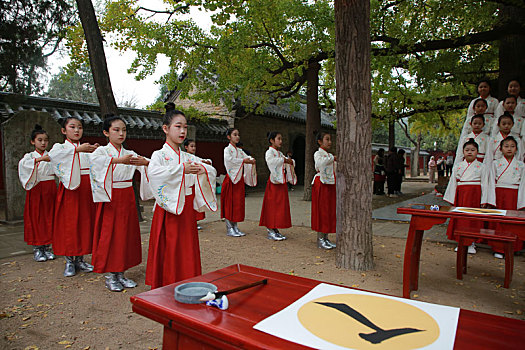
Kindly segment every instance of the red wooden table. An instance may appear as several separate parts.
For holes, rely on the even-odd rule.
[[[422,241],[424,231],[433,227],[434,225],[443,223],[449,218],[473,219],[474,220],[498,222],[504,224],[504,228],[506,228],[517,234],[520,239],[525,240],[525,212],[507,210],[505,215],[489,215],[465,213],[451,211],[456,207],[442,206],[437,210],[430,210],[430,205],[424,205],[425,209],[416,209],[410,206],[397,208],[397,213],[402,214],[408,214],[412,215],[406,242],[404,259],[403,274],[403,297],[410,298],[411,291],[418,290],[418,285],[420,258]]]
[[[163,342],[163,349],[309,349],[301,345],[287,341],[254,329],[255,324],[288,306],[321,282],[243,265],[233,265],[222,269],[178,283],[142,293],[132,297],[133,311],[164,325]],[[521,349],[525,343],[525,322],[519,320],[465,310],[461,310],[456,334],[455,349]],[[230,305],[229,309],[224,311],[201,304],[185,304],[177,302],[174,298],[174,287],[179,284],[192,281],[209,282],[215,284],[221,291],[244,284],[257,281],[263,278],[268,278],[268,284],[228,295]]]

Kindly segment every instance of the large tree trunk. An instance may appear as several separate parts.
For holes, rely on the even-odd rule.
[[[368,270],[373,268],[372,220],[372,177],[371,154],[371,86],[370,63],[370,0],[335,0],[336,47],[336,96],[338,164],[337,171],[337,246],[336,266],[356,270]]]
[[[318,95],[319,75],[320,65],[318,62],[309,63],[307,71],[307,114],[306,118],[305,153],[304,192],[303,200],[311,201],[311,183],[315,174],[315,168],[313,156],[318,147],[316,140],[316,133],[321,130],[321,125],[320,112],[318,100]]]
[[[79,13],[87,44],[88,51],[91,69],[102,116],[109,114],[119,115],[119,113],[112,89],[110,78],[107,66],[103,44],[103,40],[93,6],[91,0],[76,0]],[[134,179],[133,182],[133,187],[135,194],[135,202],[139,221],[143,221],[138,192],[138,187]]]
[[[499,69],[498,92],[499,99],[503,99],[507,92],[507,86],[510,79],[521,79],[522,95],[524,90],[525,82],[522,80],[525,79],[525,32],[522,31],[518,34],[504,36],[499,42]],[[525,18],[525,9],[512,6],[502,5],[501,4],[499,18],[502,24],[509,24],[518,29]]]
[[[410,174],[411,172],[411,177],[416,177],[420,175],[419,160],[419,155],[422,137],[420,132],[419,132],[415,146],[412,150],[411,159],[410,164],[411,162],[411,169]]]
[[[91,0],[76,0],[77,5],[88,48],[89,59],[94,81],[96,91],[99,102],[102,116],[111,113],[117,115],[118,111],[112,89],[103,46],[103,39],[98,24],[94,9]]]
[[[394,120],[390,120],[388,126],[389,126],[388,135],[388,141],[389,149],[391,149],[393,147],[395,147],[395,122]]]

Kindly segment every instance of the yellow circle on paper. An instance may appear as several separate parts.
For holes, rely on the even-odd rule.
[[[438,339],[440,332],[438,324],[432,316],[415,306],[400,301],[378,296],[355,294],[340,294],[322,297],[311,301],[303,305],[299,310],[297,314],[300,323],[309,331],[316,336],[328,342],[344,347],[355,349],[411,349],[420,348],[431,344]]]

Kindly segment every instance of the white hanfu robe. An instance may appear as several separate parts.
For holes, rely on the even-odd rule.
[[[269,147],[265,154],[265,159],[267,164],[270,171],[270,181],[274,184],[283,184],[287,182],[291,183],[294,186],[297,182],[297,177],[295,173],[295,160],[293,160],[293,165],[288,164],[284,163],[285,157],[283,153],[273,147]]]
[[[230,143],[224,150],[224,163],[226,170],[228,176],[233,184],[237,184],[240,180],[242,176],[245,184],[252,187],[257,185],[257,180],[256,165],[244,163],[244,159],[253,159],[252,157],[247,155],[242,149],[235,146]]]
[[[456,154],[455,163],[460,162],[464,159],[463,148],[464,144],[471,138],[478,144],[478,154],[477,159],[481,162],[488,164],[489,168],[493,158],[492,141],[490,137],[483,132],[476,134],[472,132],[467,135],[461,138],[458,144]]]
[[[85,152],[77,152],[76,148],[81,144],[67,140],[61,144],[55,144],[49,152],[50,162],[56,175],[60,181],[55,212],[53,241],[55,253],[59,255],[72,256],[80,256],[92,253],[93,233],[96,210],[93,200],[89,176],[90,166],[90,154]]]
[[[523,154],[523,146],[524,144],[522,140],[519,135],[511,132],[505,138],[500,131],[494,136],[490,140],[491,145],[490,146],[490,150],[492,153],[492,159],[495,160],[502,158],[503,154],[500,149],[501,141],[507,137],[512,136],[516,140],[517,144],[517,152],[516,157],[521,161]]]
[[[513,116],[514,124],[511,132],[515,133],[521,136],[521,137],[525,136],[522,132],[525,124],[525,100],[521,97],[517,97],[517,104]],[[495,121],[492,127],[492,131],[491,136],[495,136],[499,132],[499,128],[497,124],[499,117],[504,114],[505,110],[503,106],[503,100],[498,105],[495,111],[494,118]]]
[[[74,190],[79,187],[81,179],[81,175],[89,175],[90,161],[90,154],[85,152],[76,152],[76,149],[81,143],[73,143],[67,139],[63,144],[55,143],[49,153],[50,158],[50,162],[55,173],[59,180],[66,189],[70,190]]]
[[[318,176],[322,184],[335,184],[336,161],[333,155],[322,148],[319,148],[314,154],[314,159],[316,174],[313,179],[312,184],[314,183]]]
[[[19,175],[19,179],[21,183],[25,190],[30,190],[36,186],[39,182],[44,181],[55,180],[54,172],[52,166],[49,162],[43,161],[36,163],[35,159],[49,154],[45,150],[43,154],[41,154],[35,150],[35,151],[25,154],[23,158],[19,161],[18,170]]]
[[[499,102],[496,98],[489,95],[486,99],[487,104],[487,108],[484,115],[485,121],[485,125],[482,131],[490,136],[495,119],[497,123],[497,118],[495,118],[495,111],[497,106]],[[475,115],[474,106],[475,101],[483,97],[479,97],[470,101],[467,111],[467,115],[462,129],[461,136],[462,137],[473,131],[470,124],[471,118]]]
[[[291,219],[289,203],[288,191],[286,183],[296,184],[297,180],[294,169],[295,160],[292,165],[284,163],[285,157],[283,153],[273,147],[269,147],[265,155],[266,162],[270,171],[270,176],[266,187],[265,192],[259,225],[274,229],[291,227]]]
[[[121,147],[120,151],[110,143],[108,145],[98,147],[91,155],[90,179],[94,202],[111,202],[112,196],[112,190],[115,188],[126,188],[132,186],[132,181],[135,171],[139,171],[141,176],[140,187],[140,195],[143,200],[151,199],[153,196],[151,189],[148,183],[147,170],[146,166],[138,166],[127,164],[111,164],[111,159],[122,157],[130,154],[134,157],[139,156],[133,151],[127,150]]]
[[[336,176],[335,178],[336,164],[335,157],[321,147],[314,154],[314,159],[316,174],[313,179],[312,184],[311,219],[311,224],[312,230],[323,233],[336,233]]]
[[[191,155],[165,143],[161,149],[153,153],[148,168],[149,181],[156,203],[150,234],[148,257],[146,272],[146,284],[156,288],[201,274],[200,252],[195,211],[217,210],[217,204],[215,193],[216,170],[208,164],[200,163]],[[205,170],[203,174],[184,174],[185,163],[189,161],[202,165]]]
[[[179,150],[175,151],[169,144],[165,143],[161,150],[153,152],[148,169],[148,175],[152,192],[157,204],[165,210],[173,214],[177,215],[181,214],[184,207],[186,195],[192,195],[192,186],[195,186],[195,197],[193,205],[194,209],[198,211],[208,210],[213,211],[217,211],[217,203],[215,193],[216,169],[209,165],[195,160],[195,163],[202,165],[205,169],[204,173],[199,175],[191,174],[184,174],[184,163],[193,160],[195,156]]]
[[[45,161],[36,162],[37,158],[47,155],[47,150],[41,154],[36,150],[26,154],[19,162],[18,167],[19,179],[26,192],[24,208],[24,240],[27,244],[36,246],[52,244],[53,232],[54,213],[57,191],[54,173],[51,164]]]
[[[475,159],[471,164],[464,160],[454,164],[453,171],[443,198],[444,200],[453,205],[458,205],[455,201],[456,193],[458,186],[467,185],[481,185],[481,200],[480,204],[488,204],[495,205],[494,184],[491,175],[490,168]]]
[[[513,157],[512,161],[509,163],[507,159],[504,157],[496,161],[493,162],[492,170],[496,188],[504,188],[513,189],[518,191],[517,208],[511,209],[513,210],[525,208],[525,164],[516,157]]]
[[[123,148],[117,149],[113,144],[98,147],[91,155],[91,161],[90,176],[92,192],[94,201],[98,203],[94,231],[92,261],[96,273],[115,272],[122,272],[141,263],[141,248],[140,229],[132,181],[134,173],[137,169],[141,173],[140,195],[143,200],[149,199],[153,197],[148,183],[146,167],[127,164],[111,164],[111,159],[129,155],[137,157],[135,152]]]

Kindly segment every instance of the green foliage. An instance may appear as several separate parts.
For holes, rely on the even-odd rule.
[[[72,72],[62,69],[60,73],[52,77],[51,81],[50,81],[48,90],[44,94],[45,96],[75,101],[79,101],[93,103],[98,103],[98,100],[90,67],[85,64],[81,66],[79,70]]]
[[[181,90],[181,96],[214,103],[222,103],[232,109],[240,99],[248,110],[261,108],[265,104],[288,99],[302,102],[305,91],[305,72],[309,61],[321,63],[319,102],[325,108],[334,108],[335,84],[334,42],[335,38],[333,1],[279,0],[207,0],[165,0],[163,8],[147,9],[140,6],[137,0],[108,1],[99,21],[108,41],[121,50],[132,50],[138,54],[129,71],[141,79],[155,71],[158,55],[165,55],[170,58],[170,73],[160,79],[160,83],[171,89]],[[479,0],[371,0],[372,78],[372,98],[374,125],[385,124],[390,120],[407,120],[411,131],[441,137],[458,133],[458,115],[464,112],[469,101],[476,93],[474,83],[484,76],[496,80],[499,67],[497,42],[489,41],[465,45],[462,40],[472,35],[492,31],[498,24],[498,3]],[[205,31],[185,15],[192,6],[212,15],[213,23],[209,31]],[[77,29],[70,33],[70,46],[77,63],[83,61],[83,42]],[[450,38],[443,49],[431,49],[434,43]],[[187,78],[180,82],[180,72],[188,73]]]
[[[38,77],[45,67],[47,57],[55,52],[64,36],[66,27],[70,25],[75,19],[71,4],[66,0],[57,0],[53,1],[45,0],[0,0],[0,89],[13,92],[29,94],[37,92],[41,89]]]

